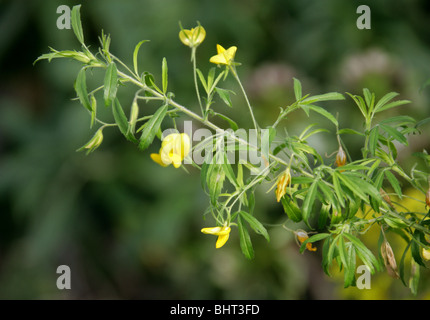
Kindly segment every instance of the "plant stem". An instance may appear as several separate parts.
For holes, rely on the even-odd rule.
[[[250,103],[245,90],[235,69],[236,68],[231,67],[231,71],[239,85],[244,96],[249,109],[249,110],[253,123],[255,129],[258,130],[259,127],[256,121],[255,117],[253,113],[252,107]]]
[[[171,99],[166,97],[162,94],[151,88],[147,86],[143,83],[139,81],[120,71],[118,71],[119,76],[150,92],[153,95],[160,98],[164,98],[167,103],[190,117],[200,122],[210,128],[216,131],[222,131],[227,133],[231,135],[233,139],[258,151],[257,147],[229,132],[224,130],[190,110]],[[273,160],[279,163],[284,165],[288,165],[286,161],[270,153],[269,152],[269,157]],[[302,173],[307,174],[307,171]]]
[[[192,50],[192,55],[191,59],[193,64],[193,73],[195,88],[198,101],[202,114],[203,117],[205,117],[205,113],[202,105],[199,91],[197,79],[196,64],[196,47],[193,47]]]

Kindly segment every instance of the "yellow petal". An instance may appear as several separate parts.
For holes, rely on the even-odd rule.
[[[181,165],[182,160],[180,156],[180,155],[174,153],[170,153],[169,156],[169,157],[175,168],[179,168]]]
[[[167,147],[169,147],[173,148],[173,147],[178,139],[180,139],[180,134],[176,133],[172,133],[163,138],[162,144],[161,146],[163,149]]]
[[[164,167],[168,166],[162,161],[160,154],[153,153],[151,154],[150,155],[151,159],[155,162]]]
[[[216,248],[218,249],[222,247],[227,241],[229,238],[229,233],[226,233],[228,234],[218,236],[218,238],[216,244]]]
[[[192,29],[193,33],[193,37],[194,45],[197,46],[201,44],[204,40],[206,35],[206,31],[205,30],[202,26],[199,26],[194,29]]]
[[[162,149],[164,148],[160,149],[160,154],[159,152],[161,159],[161,161],[167,166],[171,164],[172,162],[169,152],[166,151],[166,149]]]
[[[181,155],[182,159],[186,157],[188,154],[190,150],[190,140],[189,136],[185,133],[182,133],[181,136]]]
[[[213,227],[211,228],[205,228],[201,229],[201,232],[205,234],[219,235],[217,234],[221,231],[222,227]]]
[[[220,54],[221,54],[225,51],[226,51],[221,45],[217,44],[216,49],[217,47],[217,53]]]
[[[179,37],[181,41],[184,45],[192,47],[191,46],[192,33],[191,30],[185,29],[184,29],[179,32]]]
[[[229,62],[234,59],[237,49],[237,47],[235,46],[233,46],[223,52],[224,55]]]
[[[230,227],[222,227],[218,226],[218,227],[205,228],[201,229],[201,232],[205,234],[209,234],[213,235],[222,236],[230,233],[231,229]]]
[[[210,62],[216,64],[222,64],[227,65],[227,62],[223,54],[219,54],[214,56],[213,56],[210,58]]]

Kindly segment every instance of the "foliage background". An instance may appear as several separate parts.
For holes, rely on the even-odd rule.
[[[400,282],[383,273],[372,276],[372,290],[342,289],[343,276],[328,278],[323,274],[320,264],[320,252],[300,254],[292,236],[280,228],[270,229],[271,243],[253,235],[256,258],[248,262],[241,253],[235,234],[221,251],[214,248],[215,238],[201,234],[200,229],[207,224],[201,217],[209,201],[201,188],[198,173],[159,167],[150,160],[148,152],[142,153],[124,140],[118,132],[106,130],[103,145],[89,156],[75,151],[91,137],[87,112],[74,99],[73,82],[79,69],[78,64],[68,61],[41,62],[33,66],[34,60],[51,46],[57,49],[78,49],[79,45],[71,30],[60,30],[56,28],[57,6],[80,4],[85,37],[95,50],[102,29],[112,36],[111,52],[131,65],[134,46],[139,40],[150,39],[140,50],[140,67],[159,76],[162,57],[166,57],[169,64],[169,83],[180,103],[198,108],[194,94],[189,52],[178,40],[179,20],[185,28],[194,27],[198,20],[205,28],[208,36],[198,52],[198,66],[206,73],[217,43],[239,47],[235,58],[243,64],[238,70],[251,97],[259,123],[268,125],[275,120],[279,108],[293,101],[292,77],[301,79],[305,93],[316,94],[331,91],[359,94],[365,86],[380,96],[389,91],[398,91],[402,99],[410,99],[414,103],[393,112],[410,115],[419,120],[429,116],[430,88],[420,89],[430,76],[430,3],[424,0],[366,1],[327,0],[261,1],[157,0],[27,1],[0,1],[0,299],[110,298],[120,299],[430,299],[430,276],[427,270],[422,270],[419,294],[414,297]],[[272,193],[266,194],[263,186],[257,196],[256,214],[266,223],[281,223],[286,216]],[[351,99],[326,107],[333,113],[339,112],[341,127],[361,128],[361,119]],[[417,160],[410,154],[430,147],[428,124],[421,136],[411,137],[410,146],[399,154],[399,161],[408,168]],[[63,264],[70,266],[72,273],[72,290],[60,291],[56,288],[56,267]],[[371,30],[360,30],[356,28],[357,6],[369,4],[372,14]],[[313,141],[321,152],[329,154],[337,149],[332,127],[321,121],[333,132]],[[236,107],[231,111],[220,104],[220,108],[244,126],[250,125],[241,114],[247,110],[235,96]],[[298,130],[315,120],[298,113],[287,125],[290,132]],[[361,140],[345,139],[352,155],[359,154]],[[392,244],[398,258],[406,245],[394,237]],[[377,236],[370,232],[365,244],[376,247]],[[132,100],[129,91],[122,89],[123,105]]]

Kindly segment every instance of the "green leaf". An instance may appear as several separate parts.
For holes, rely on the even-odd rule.
[[[86,69],[82,68],[79,72],[76,80],[74,86],[76,92],[79,99],[81,103],[85,108],[91,112],[92,112],[92,110],[90,102],[88,95],[86,84]]]
[[[213,89],[214,82],[215,78],[215,74],[216,70],[215,67],[211,67],[208,73],[207,87],[207,91],[206,89],[207,94],[210,94]]]
[[[364,88],[363,91],[363,95],[365,99],[367,106],[370,114],[373,110],[374,106],[375,95],[372,93],[366,88]]]
[[[115,99],[117,91],[118,83],[118,76],[116,64],[112,62],[107,67],[104,79],[104,97],[105,105],[106,107],[112,104],[112,101]]]
[[[133,142],[137,142],[133,135],[129,130],[129,124],[122,108],[118,99],[116,97],[112,105],[112,110],[115,121],[120,131],[128,140]]]
[[[247,230],[243,225],[242,220],[240,214],[237,219],[239,235],[241,249],[246,258],[250,260],[254,258],[254,252],[249,234]]]
[[[308,190],[302,206],[303,218],[304,222],[309,226],[309,222],[308,220],[312,211],[313,206],[317,195],[317,184],[318,180],[315,180],[311,185]]]
[[[407,285],[405,279],[404,268],[405,270],[404,265],[407,252],[409,249],[412,241],[410,241],[404,251],[400,260],[399,265],[399,275],[401,280],[406,287]]]
[[[215,87],[215,90],[216,92],[227,106],[232,107],[232,102],[230,97],[230,93],[233,93],[234,95],[234,92],[230,90],[226,90],[218,87]]]
[[[156,134],[160,128],[162,122],[166,115],[166,113],[168,109],[168,104],[165,104],[158,109],[147,123],[148,123],[143,130],[140,138],[139,147],[141,150],[145,150],[151,144],[154,139]]]
[[[310,237],[303,242],[300,247],[300,253],[303,253],[306,248],[306,244],[309,243],[313,243],[327,238],[331,236],[330,235],[329,233],[319,233]]]
[[[350,177],[346,177],[345,175],[341,173],[336,172],[335,171],[334,176],[336,176],[342,181],[344,185],[363,200],[367,203],[368,199],[366,195],[355,183],[350,180]]]
[[[330,271],[329,271],[331,263],[333,259],[334,248],[336,247],[332,237],[327,237],[325,241],[324,242],[322,250],[322,265],[324,273],[330,277],[331,277]]]
[[[394,174],[387,170],[385,171],[385,175],[388,180],[396,193],[399,197],[401,199],[403,195],[402,192],[399,182],[395,176],[394,175]]]
[[[422,120],[419,121],[415,126],[415,128],[417,128],[425,124],[430,122],[430,117],[426,118]]]
[[[138,60],[137,62],[138,54],[139,50],[142,44],[146,42],[149,42],[149,40],[142,40],[136,45],[133,54],[133,61],[134,71],[136,75],[139,75],[138,70]]]
[[[162,63],[162,90],[164,94],[167,92],[168,80],[168,69],[167,62],[166,58],[163,58]]]
[[[228,154],[224,153],[224,160],[222,165],[226,176],[232,185],[236,187],[239,187],[239,185],[231,165],[228,160],[227,155]]]
[[[352,242],[356,250],[356,252],[358,256],[369,269],[371,273],[371,274],[375,274],[375,270],[380,270],[380,265],[379,263],[373,254],[359,239],[352,235],[347,233],[342,234],[349,240]]]
[[[208,187],[212,205],[215,205],[219,195],[220,194],[223,187],[224,182],[225,178],[225,173],[221,164],[211,164],[209,169],[208,176],[209,180],[207,182]]]
[[[342,94],[335,92],[329,92],[329,93],[318,95],[312,96],[307,98],[303,100],[302,101],[303,104],[310,104],[316,102],[325,101],[340,100],[344,100],[345,98]]]
[[[396,101],[386,104],[378,109],[376,112],[381,112],[398,106],[410,103],[412,101],[406,100],[400,100]]]
[[[320,107],[312,105],[309,105],[309,108],[314,111],[320,114],[329,120],[334,124],[337,126],[338,126],[338,122],[334,116],[330,113],[324,109]]]
[[[81,23],[80,10],[81,5],[75,5],[77,6],[73,6],[71,13],[71,20],[72,28],[78,40],[81,44],[84,44],[84,39],[82,25]]]
[[[200,81],[202,85],[205,90],[205,91],[208,95],[208,84],[207,86],[206,81],[202,73],[199,69],[196,69],[196,72],[199,77]]]
[[[421,246],[420,248],[419,242],[423,242],[423,239],[425,242],[424,235],[421,231],[417,230],[415,230],[413,234],[413,239],[411,239],[411,252],[412,256],[415,261],[415,262],[424,267],[426,267],[426,266],[422,259],[420,252]]]
[[[239,129],[239,128],[236,122],[228,117],[222,114],[216,112],[212,112],[214,116],[217,116],[228,122],[231,128],[235,131]]]
[[[346,258],[348,269],[347,267],[344,271],[344,288],[354,285],[355,280],[356,260],[356,252],[354,246],[350,245],[348,249],[347,255]]]
[[[297,79],[295,78],[293,79],[294,83],[294,89],[295,97],[296,101],[299,101],[302,97],[302,89],[301,82]]]
[[[344,134],[350,134],[364,136],[364,134],[363,133],[352,129],[346,128],[342,129],[341,129],[337,132],[339,135]]]
[[[375,156],[376,150],[377,146],[378,148],[379,134],[379,129],[376,125],[374,128],[372,128],[369,134],[369,143],[368,147],[370,152],[371,152],[372,156]]]
[[[362,97],[357,95],[353,95],[349,93],[347,93],[354,101],[359,108],[361,112],[366,119],[368,118],[368,111],[366,105],[363,98]]]
[[[340,207],[339,204],[334,195],[334,193],[332,189],[323,181],[319,180],[317,181],[318,187],[323,193],[327,201],[327,204],[331,204],[339,211],[340,211]]]
[[[340,181],[339,181],[337,172],[335,172],[332,176],[333,180],[333,184],[335,192],[341,206],[344,207],[345,205],[344,194],[341,187]]]
[[[413,118],[409,116],[406,116],[402,115],[400,116],[396,116],[385,119],[381,121],[380,120],[380,124],[397,123],[399,127],[400,126],[410,124],[415,124],[416,122],[417,121]]]
[[[302,221],[302,215],[301,211],[293,201],[288,196],[284,196],[281,198],[281,202],[283,206],[284,210],[288,217],[288,218],[297,223],[298,222]]]
[[[394,139],[407,146],[408,144],[407,138],[405,136],[395,129],[389,126],[380,124],[381,129],[382,129],[386,132]]]
[[[257,233],[261,235],[262,235],[269,243],[270,239],[269,235],[266,229],[255,217],[244,211],[240,211],[240,215],[245,219],[253,230]]]
[[[376,105],[374,110],[375,112],[375,113],[380,111],[381,108],[387,103],[395,97],[399,95],[399,94],[395,92],[392,92],[388,93],[381,98]]]

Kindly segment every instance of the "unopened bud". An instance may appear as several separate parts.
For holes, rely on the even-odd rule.
[[[133,134],[138,117],[139,111],[139,107],[137,101],[133,101],[131,108],[130,115],[130,121],[129,119],[130,129],[129,129]]]
[[[103,140],[103,137],[102,128],[101,128],[97,130],[97,131],[91,139],[83,146],[79,149],[76,151],[82,151],[86,149],[88,154],[93,151],[100,146]]]
[[[346,155],[342,147],[340,145],[339,148],[338,152],[336,156],[336,163],[337,167],[340,167],[345,165],[346,163]]]

